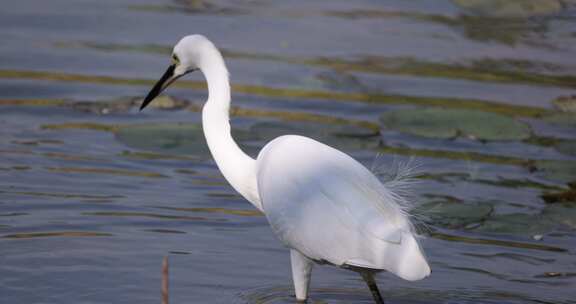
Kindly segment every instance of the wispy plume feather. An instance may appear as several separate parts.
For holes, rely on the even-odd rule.
[[[374,160],[370,169],[375,176],[379,179],[389,192],[394,200],[400,207],[403,213],[411,218],[413,222],[412,224],[419,229],[429,230],[427,226],[419,214],[416,214],[413,209],[416,205],[417,197],[414,191],[415,187],[421,181],[416,177],[421,174],[420,170],[421,166],[420,162],[414,157],[402,160],[395,157],[391,163],[385,161],[382,154],[378,153]]]

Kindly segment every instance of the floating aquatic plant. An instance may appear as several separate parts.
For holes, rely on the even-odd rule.
[[[497,214],[492,216],[487,219],[475,230],[480,232],[497,233],[501,233],[517,235],[526,235],[545,234],[553,229],[553,223],[543,218],[539,215],[526,214],[522,213],[513,213],[511,214]]]
[[[568,96],[561,96],[553,100],[552,103],[559,111],[564,112],[574,113],[574,116],[576,116],[576,95],[572,95]]]
[[[291,134],[308,136],[315,139],[331,145],[337,145],[342,147],[355,148],[364,148],[368,146],[377,147],[377,138],[378,132],[370,129],[354,125],[325,124],[310,122],[299,122],[297,125],[292,122],[274,121],[267,121],[265,122],[258,122],[250,127],[250,133],[255,135],[261,140],[268,141],[279,136]]]
[[[189,123],[167,123],[161,124],[132,125],[119,128],[115,134],[117,140],[130,147],[141,150],[148,151],[152,151],[162,153],[179,154],[205,157],[210,154],[206,146],[204,136],[200,125]]]
[[[428,218],[431,224],[434,224],[454,228],[461,228],[474,223],[479,223],[491,214],[494,208],[491,205],[486,203],[468,204],[458,201],[453,201],[447,200],[445,201],[437,201],[426,203],[417,207],[414,212]]]
[[[575,156],[576,156],[576,140],[565,140],[557,142],[554,146],[554,148],[561,153],[568,155]]]
[[[576,181],[576,161],[547,160],[539,160],[534,163],[534,168],[542,175],[546,178],[549,179],[561,182],[571,182]]]
[[[452,2],[470,14],[485,16],[498,17],[525,18],[534,16],[547,15],[559,12],[563,7],[561,1],[557,0],[452,0]]]
[[[450,138],[463,137],[480,140],[520,140],[528,138],[531,134],[530,129],[526,124],[517,121],[509,117],[493,113],[488,113],[480,111],[457,109],[433,108],[418,108],[414,109],[405,109],[385,112],[381,117],[381,121],[388,128],[402,132],[425,137],[446,139]]]

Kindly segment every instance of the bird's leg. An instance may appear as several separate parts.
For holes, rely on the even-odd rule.
[[[374,279],[374,274],[373,272],[365,271],[360,272],[360,273],[364,281],[365,281],[369,288],[373,297],[374,301],[378,304],[383,304],[385,303],[380,293],[377,285]]]
[[[311,273],[313,265],[313,262],[309,259],[296,250],[291,249],[291,262],[293,281],[295,289],[296,298],[299,303],[305,303],[307,299],[308,295],[308,290],[310,282]]]

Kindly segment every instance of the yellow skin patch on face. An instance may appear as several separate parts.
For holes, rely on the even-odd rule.
[[[180,62],[178,57],[174,54],[173,54],[171,58],[171,63],[175,65],[178,65]]]

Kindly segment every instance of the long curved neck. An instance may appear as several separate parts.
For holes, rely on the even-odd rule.
[[[224,176],[234,189],[249,201],[257,208],[262,211],[262,208],[258,193],[256,174],[256,161],[242,151],[232,137],[229,119],[230,95],[229,75],[221,55],[217,50],[204,58],[202,66],[200,68],[204,74],[208,85],[209,98],[203,108],[202,115],[203,128],[207,143],[212,155],[216,162],[218,167]]]

